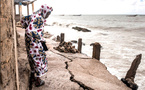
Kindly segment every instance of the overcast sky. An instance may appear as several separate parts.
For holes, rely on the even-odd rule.
[[[52,14],[145,14],[145,0],[38,0],[34,3],[35,9],[35,11],[39,9],[42,4],[47,4],[48,6],[52,6],[54,10]],[[26,5],[25,7],[23,6],[23,12],[24,16],[27,12],[26,9],[27,11]],[[30,4],[30,15],[32,11]]]

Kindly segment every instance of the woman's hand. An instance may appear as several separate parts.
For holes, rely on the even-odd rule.
[[[24,28],[26,29],[28,26],[25,22]]]
[[[46,43],[46,41],[39,41],[42,43]]]

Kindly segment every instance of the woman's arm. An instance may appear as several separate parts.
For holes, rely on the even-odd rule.
[[[29,23],[31,20],[31,16],[29,15],[30,16],[25,16],[21,18],[21,24],[22,28],[26,28],[25,29],[27,28]]]

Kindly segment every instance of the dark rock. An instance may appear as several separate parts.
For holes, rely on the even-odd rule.
[[[71,24],[67,24],[66,27],[69,27],[70,25]]]
[[[49,33],[47,32],[45,32],[43,37],[45,38],[49,38],[53,36]]]
[[[57,22],[53,22],[52,26],[57,25],[59,24]]]
[[[91,43],[90,46],[93,46],[94,44],[95,43]]]
[[[75,40],[71,40],[72,43],[77,43],[77,41]]]
[[[45,23],[44,25],[47,26],[51,26]]]
[[[85,43],[81,43],[84,45],[85,47]]]
[[[62,24],[59,24],[59,26],[62,26]]]
[[[129,87],[133,90],[137,90],[138,89],[138,85],[132,81],[132,80],[128,78],[129,79],[122,78],[121,81],[125,84],[127,84],[125,85]]]
[[[77,27],[72,27],[72,29],[73,29],[84,32],[91,32],[91,30],[88,30],[88,29],[76,26]]]

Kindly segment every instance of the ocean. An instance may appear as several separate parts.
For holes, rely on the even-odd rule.
[[[82,53],[83,53],[91,57],[92,57],[92,46],[90,46],[91,43],[98,42],[102,45],[101,51],[101,55],[100,60],[103,64],[105,64],[107,68],[111,74],[116,76],[119,79],[124,78],[131,65],[131,64],[134,59],[138,54],[142,54],[142,57],[141,62],[137,70],[135,79],[135,83],[137,83],[139,87],[138,90],[145,90],[145,67],[144,69],[145,63],[145,16],[141,15],[134,16],[128,15],[80,15],[76,16],[72,15],[58,15],[54,16],[50,16],[47,21],[47,23],[51,26],[46,26],[44,31],[47,31],[55,36],[55,37],[61,33],[65,33],[65,41],[77,40],[82,37],[83,46],[82,47]],[[90,32],[81,32],[73,29],[71,28],[76,26],[83,27],[88,29],[92,31]],[[74,44],[76,47],[77,49],[77,44]]]

